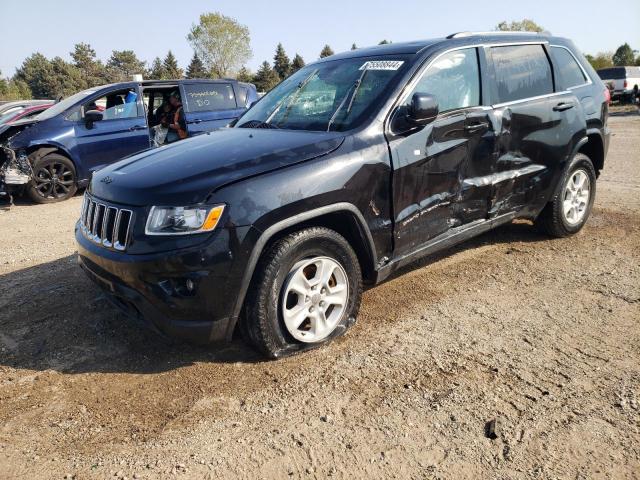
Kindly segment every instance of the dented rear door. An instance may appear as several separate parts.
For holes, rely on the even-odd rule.
[[[541,43],[487,47],[487,56],[492,67],[491,71],[493,104],[491,120],[497,135],[494,166],[491,175],[485,177],[467,178],[466,183],[490,187],[489,217],[493,218],[517,212],[519,216],[535,216],[548,200],[573,149],[586,132],[585,118],[580,103],[571,91],[557,91],[546,45]]]

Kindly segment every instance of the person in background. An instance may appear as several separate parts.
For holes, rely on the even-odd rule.
[[[173,115],[169,116],[170,122],[168,126],[168,131],[166,139],[166,143],[171,143],[181,139],[187,138],[186,123],[179,92],[175,91],[169,95],[169,103],[172,108]]]

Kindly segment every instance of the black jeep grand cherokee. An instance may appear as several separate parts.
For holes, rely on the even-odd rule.
[[[160,332],[200,342],[229,339],[237,327],[263,353],[275,358],[321,344],[343,333],[356,320],[363,284],[376,284],[407,263],[518,218],[532,219],[551,235],[564,236],[578,232],[586,222],[593,204],[598,173],[603,167],[608,145],[606,88],[575,46],[567,39],[527,34],[492,34],[456,34],[440,39],[362,49],[329,57],[296,72],[257,103],[231,127],[133,156],[95,173],[87,192],[76,231],[80,266],[125,310],[152,323]]]

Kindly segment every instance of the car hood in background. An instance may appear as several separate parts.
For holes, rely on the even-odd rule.
[[[180,141],[170,145],[146,151],[124,159],[94,173],[90,188],[92,194],[103,200],[134,206],[153,205],[190,205],[204,202],[212,191],[237,180],[264,173],[327,154],[339,147],[345,135],[337,132],[313,132],[267,129],[228,128]]]

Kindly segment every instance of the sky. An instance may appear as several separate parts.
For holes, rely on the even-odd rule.
[[[316,2],[300,0],[178,0],[104,0],[98,3],[87,0],[0,0],[1,37],[0,48],[0,70],[3,76],[11,76],[26,57],[37,51],[50,58],[58,55],[70,61],[69,53],[77,42],[87,42],[95,49],[99,58],[105,61],[113,50],[133,49],[141,59],[150,63],[157,56],[164,57],[170,48],[175,54],[181,67],[185,69],[194,53],[186,39],[187,33],[202,13],[216,11],[234,18],[250,29],[253,55],[247,66],[254,72],[263,60],[272,61],[277,43],[281,41],[291,59],[298,52],[308,63],[318,58],[320,51],[326,42],[337,52],[349,49],[354,42],[360,47],[374,45],[384,38],[396,42],[446,36],[454,32],[491,30],[500,22],[530,18],[556,35],[571,38],[584,53],[613,50],[625,42],[640,51],[640,0],[623,1],[626,11],[606,9],[615,3],[591,0],[555,0],[501,1],[453,0],[436,2],[427,0],[323,0]]]

